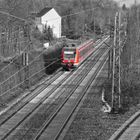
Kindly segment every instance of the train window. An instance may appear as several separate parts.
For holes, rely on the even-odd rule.
[[[92,46],[93,45],[90,45],[84,49],[80,52],[80,56],[84,56],[85,54],[91,50]]]
[[[75,58],[75,53],[64,53],[64,58],[67,59]]]
[[[64,48],[64,58],[67,59],[75,58],[76,50],[75,48]]]

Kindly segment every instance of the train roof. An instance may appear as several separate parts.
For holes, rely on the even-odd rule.
[[[74,43],[69,44],[63,48],[70,48],[71,49],[76,48],[80,48],[87,44],[94,41],[92,40],[94,39],[90,39],[88,40],[83,43],[78,45]]]
[[[77,48],[75,47],[65,47],[62,49],[67,50],[73,50]]]
[[[94,39],[90,39],[81,44],[76,47],[79,48],[80,48],[87,44],[94,41],[92,40]]]

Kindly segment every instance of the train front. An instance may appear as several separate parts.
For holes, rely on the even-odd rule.
[[[70,70],[71,69],[74,67],[75,60],[76,54],[76,48],[74,47],[64,47],[62,50],[62,63],[61,63],[64,69]]]

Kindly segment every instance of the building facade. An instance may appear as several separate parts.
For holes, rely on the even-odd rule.
[[[43,9],[38,13],[37,13],[35,21],[38,28],[42,33],[43,31],[45,28],[45,27],[49,27],[51,28],[53,32],[53,36],[57,38],[60,38],[61,36],[61,16],[57,13],[55,9],[51,7],[46,7]]]

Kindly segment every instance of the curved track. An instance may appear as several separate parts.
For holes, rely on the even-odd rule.
[[[38,91],[34,98],[30,97],[32,98],[28,101],[24,100],[25,104],[20,108],[16,111],[4,121],[1,124],[0,128],[0,132],[2,132],[1,137],[1,139],[30,139],[35,136],[37,137],[34,139],[38,139],[42,134],[46,128],[46,126],[50,124],[54,118],[55,117],[59,114],[58,111],[62,109],[65,104],[69,101],[75,92],[84,79],[92,69],[95,71],[95,65],[100,65],[96,62],[99,62],[101,56],[107,49],[103,48],[105,49],[101,49],[101,53],[99,50],[94,53],[94,57],[92,56],[94,58],[89,57],[87,62],[83,66],[81,65],[79,69],[75,71],[70,73],[66,72],[54,81],[51,84],[50,82],[46,84],[48,88],[44,89],[39,93],[37,93],[41,91]],[[80,95],[74,95],[78,97]],[[101,44],[99,43],[98,47]],[[86,89],[86,87],[83,88]]]
[[[112,136],[109,140],[139,140],[140,138],[140,111],[135,114],[122,125]]]

